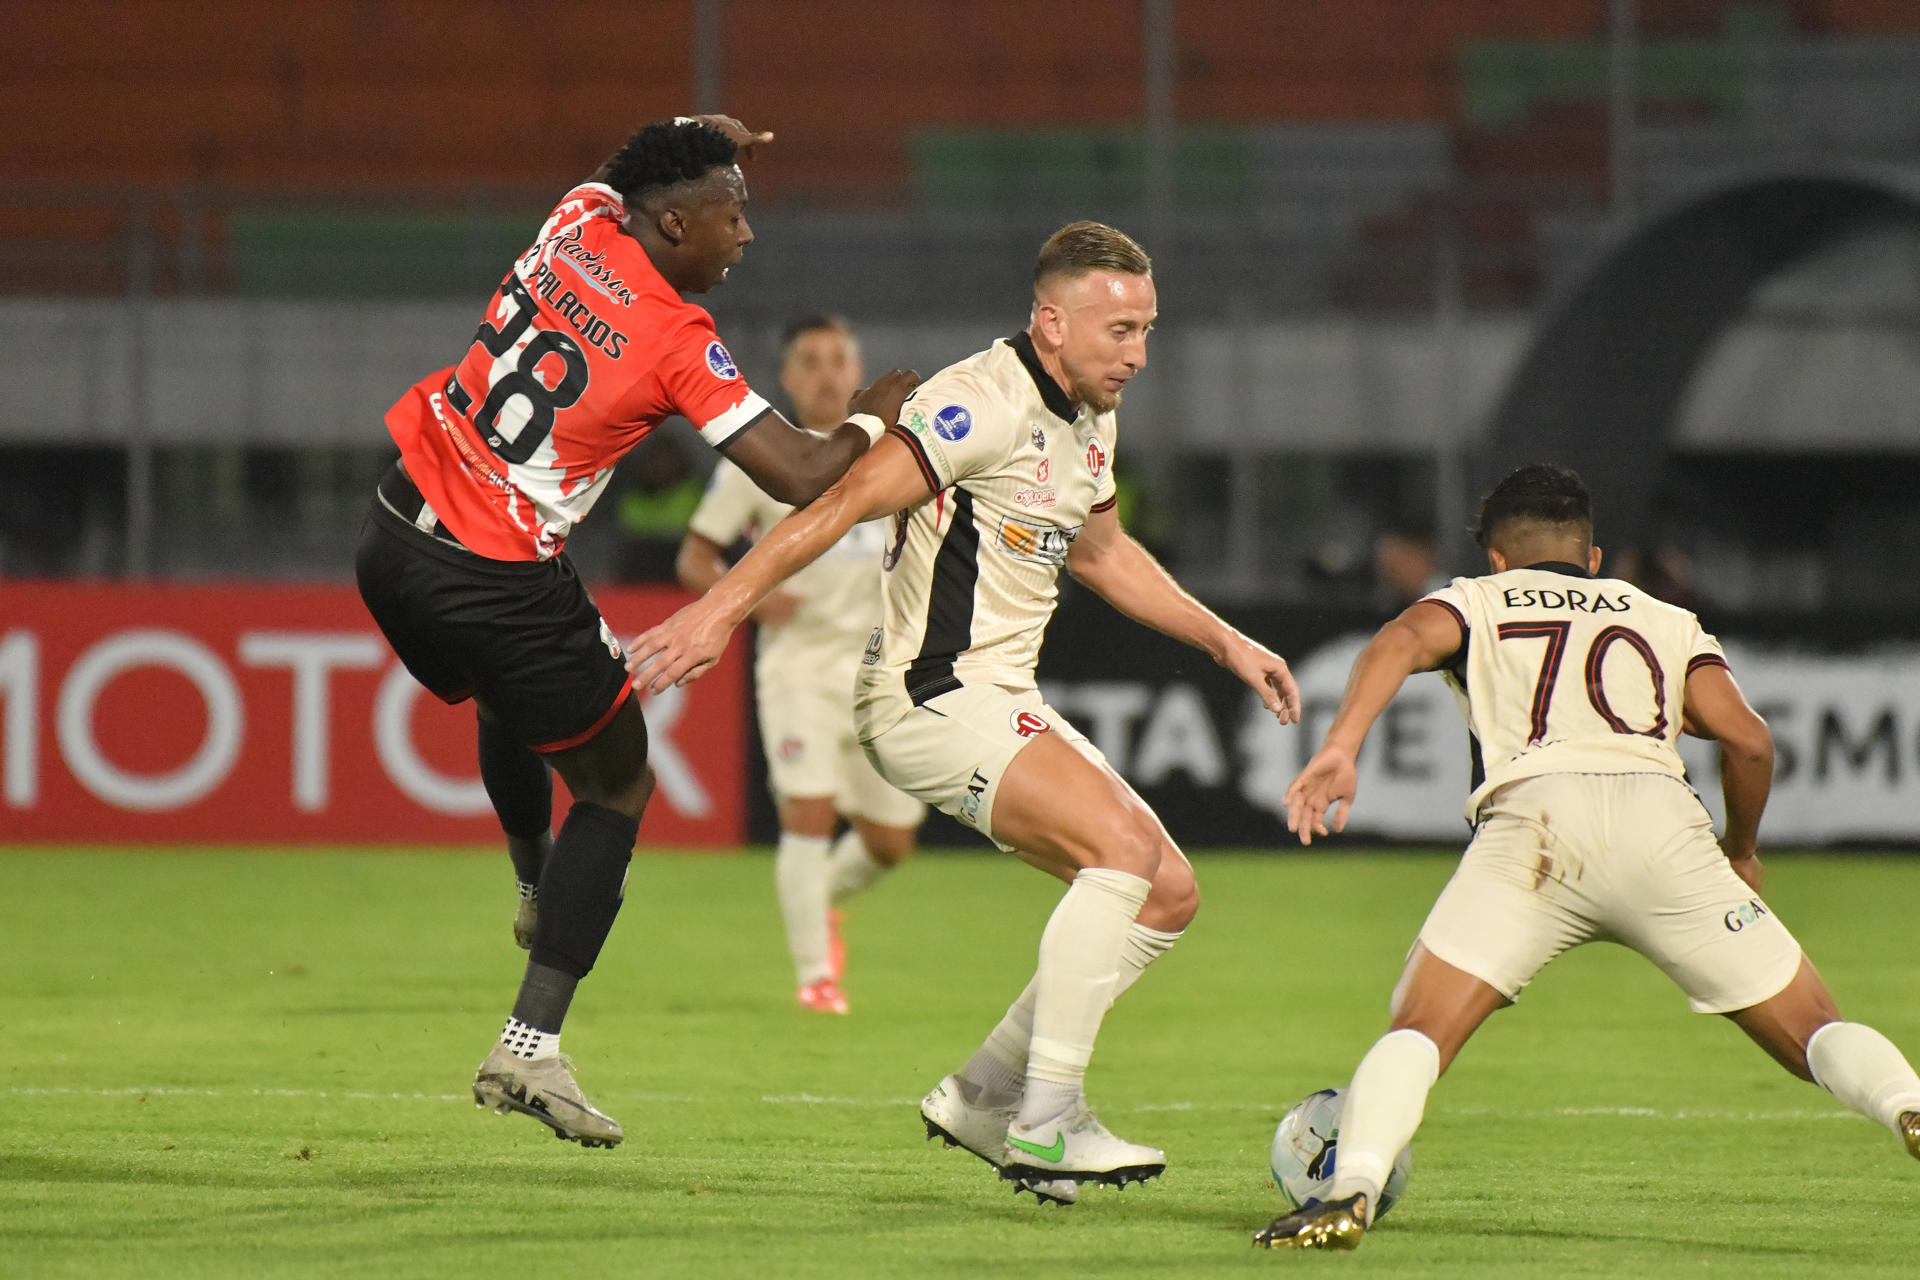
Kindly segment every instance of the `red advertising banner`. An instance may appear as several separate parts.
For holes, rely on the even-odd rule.
[[[351,586],[248,585],[161,586],[0,582],[0,843],[481,843],[500,840],[499,830],[477,775],[473,708],[440,704],[401,668]],[[642,844],[728,846],[745,840],[745,668],[737,646],[700,682],[645,701],[657,788],[641,829]],[[629,639],[689,600],[685,593],[664,587],[596,590],[595,597],[615,634]],[[570,801],[556,778],[556,822]]]

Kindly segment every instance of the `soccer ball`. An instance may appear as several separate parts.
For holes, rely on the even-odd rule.
[[[1291,1207],[1297,1209],[1310,1200],[1326,1200],[1333,1182],[1345,1090],[1328,1087],[1308,1096],[1290,1109],[1279,1122],[1272,1142],[1270,1162],[1273,1178]],[[1410,1144],[1395,1159],[1374,1214],[1375,1219],[1385,1215],[1404,1193],[1410,1175],[1412,1156]]]

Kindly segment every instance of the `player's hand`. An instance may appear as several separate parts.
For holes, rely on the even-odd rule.
[[[792,621],[801,603],[801,598],[796,594],[785,591],[775,591],[767,596],[753,611],[750,616],[758,624],[764,626],[783,626]]]
[[[1313,835],[1323,835],[1344,830],[1357,787],[1357,768],[1354,756],[1341,748],[1322,747],[1289,786],[1284,796],[1289,831],[1298,834],[1303,845],[1311,845]]]
[[[628,645],[627,668],[644,692],[658,694],[673,686],[690,683],[720,659],[735,626],[721,615],[703,597],[639,636]]]
[[[911,370],[894,369],[854,394],[849,405],[848,416],[865,413],[874,415],[889,426],[898,424],[901,407],[920,382],[919,376]]]
[[[774,134],[769,131],[751,131],[734,117],[718,114],[705,114],[688,117],[725,133],[735,144],[740,158],[748,160],[755,158],[756,148],[773,142]]]
[[[1728,852],[1728,861],[1732,869],[1752,890],[1757,896],[1761,893],[1765,872],[1756,851],[1748,850],[1742,854],[1735,852]]]
[[[1298,722],[1301,712],[1301,695],[1286,660],[1264,646],[1236,632],[1220,663],[1260,695],[1263,704],[1283,725]]]

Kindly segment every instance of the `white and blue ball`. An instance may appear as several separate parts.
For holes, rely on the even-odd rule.
[[[1280,1121],[1273,1138],[1270,1161],[1273,1178],[1291,1207],[1297,1209],[1309,1201],[1327,1200],[1334,1178],[1345,1091],[1336,1087],[1317,1091],[1293,1106]],[[1374,1213],[1375,1220],[1386,1214],[1404,1193],[1410,1175],[1412,1160],[1410,1144],[1396,1158]]]

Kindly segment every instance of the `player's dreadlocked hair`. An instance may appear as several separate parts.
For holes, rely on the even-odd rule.
[[[688,120],[648,124],[633,134],[616,155],[607,173],[607,183],[628,202],[635,202],[646,192],[697,179],[717,167],[730,165],[736,162],[737,145],[719,129],[697,121]]]
[[[1592,514],[1590,494],[1581,479],[1573,470],[1548,464],[1530,464],[1511,472],[1484,498],[1473,536],[1485,548],[1501,526],[1516,520],[1555,525],[1584,525],[1591,530]]]

